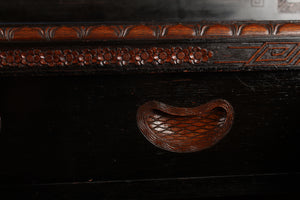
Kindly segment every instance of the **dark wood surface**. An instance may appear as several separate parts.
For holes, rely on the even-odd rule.
[[[298,194],[294,180],[299,178],[299,130],[300,44],[300,2],[281,0],[232,0],[228,1],[208,0],[147,0],[143,1],[71,0],[35,1],[12,0],[0,2],[0,115],[1,119],[0,142],[0,199],[7,199],[6,194],[11,198],[48,199],[142,199],[263,199],[278,198],[287,199]],[[232,105],[235,112],[235,120],[229,133],[213,147],[197,152],[186,154],[173,153],[158,148],[149,142],[138,129],[136,115],[139,107],[149,101],[158,101],[177,107],[195,107],[215,99],[225,99]]]
[[[263,175],[235,176],[205,177],[201,178],[197,177],[189,178],[159,179],[145,180],[110,181],[96,182],[72,183],[59,184],[31,185],[26,186],[2,187],[0,197],[4,197],[7,199],[18,199],[22,198],[33,199],[45,199],[49,200],[66,199],[134,199],[138,200],[143,199],[158,199],[179,200],[183,199],[196,200],[202,199],[207,200],[252,200],[289,199],[298,197],[297,190],[297,185],[293,184],[299,178],[294,174],[265,174]]]
[[[239,176],[271,174],[275,176],[281,174],[295,177],[299,171],[298,158],[299,150],[297,143],[299,136],[298,116],[299,108],[299,71],[289,71],[287,72],[270,72],[167,74],[121,75],[30,77],[2,77],[0,83],[2,93],[0,101],[0,113],[2,120],[2,128],[0,137],[1,159],[0,173],[1,181],[1,188],[12,188],[18,185],[22,188],[35,184],[53,184],[102,181],[153,179],[163,179],[183,177]],[[230,132],[214,147],[197,153],[187,154],[177,154],[162,150],[149,143],[139,131],[136,122],[136,112],[138,107],[147,101],[156,100],[176,106],[195,106],[217,98],[227,99],[235,110],[235,121]],[[271,188],[279,185],[285,188],[287,182],[274,182],[266,179],[264,185]],[[274,194],[278,192],[289,193],[285,190],[274,190]],[[236,187],[237,192],[244,189]]]
[[[298,37],[288,37],[286,36],[273,38],[269,37],[261,38],[216,38],[193,40],[169,40],[159,41],[155,40],[125,41],[79,42],[71,43],[66,42],[56,43],[58,42],[43,43],[27,42],[17,43],[13,42],[3,43],[0,49],[0,76],[23,75],[45,74],[52,75],[57,73],[82,74],[88,73],[92,74],[97,73],[137,73],[185,72],[216,71],[220,72],[227,71],[254,71],[295,70],[300,68],[300,45]],[[144,57],[145,51],[147,56]],[[183,53],[182,57],[179,55]]]

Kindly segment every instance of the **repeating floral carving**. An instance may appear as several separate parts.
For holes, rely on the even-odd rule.
[[[172,65],[185,63],[198,64],[202,62],[207,62],[209,58],[213,56],[213,52],[199,47],[193,47],[191,46],[187,48],[178,47],[166,48],[159,48],[155,47],[142,49],[143,48],[106,48],[84,49],[63,49],[49,50],[37,49],[23,50],[0,51],[0,67],[11,66],[51,66],[49,67],[58,66],[71,66],[69,65],[85,66],[93,64],[104,66],[104,65],[115,64],[119,66],[125,66],[130,64],[139,65],[151,64],[152,65],[160,65],[165,63],[174,64]]]
[[[115,25],[93,25],[89,26],[85,25],[69,26],[65,25],[59,26],[48,26],[44,25],[34,26],[25,25],[16,27],[7,25],[4,27],[0,27],[0,41],[48,41],[54,41],[69,40],[73,41],[106,40],[126,40],[137,39],[141,40],[146,39],[185,39],[198,38],[223,37],[264,36],[281,36],[285,35],[300,36],[300,23],[296,22],[290,23],[292,22],[280,23],[261,22],[257,23],[227,23],[218,24],[214,23],[208,24],[201,24],[197,23],[191,24],[149,24],[151,25],[143,24]]]

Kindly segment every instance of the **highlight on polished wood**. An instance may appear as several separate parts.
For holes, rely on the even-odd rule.
[[[162,149],[173,152],[182,153],[196,152],[212,147],[218,142],[230,131],[234,117],[234,109],[228,101],[221,99],[217,99],[193,108],[175,107],[156,101],[150,101],[140,106],[137,112],[137,124],[141,132],[147,139],[150,142],[154,145]]]
[[[159,24],[144,24],[140,23],[134,24],[117,24],[75,25],[25,25],[5,25],[0,26],[0,41],[81,41],[112,40],[144,40],[167,39],[193,39],[221,37],[242,37],[265,36],[300,36],[300,22],[240,22],[208,23],[199,23]]]

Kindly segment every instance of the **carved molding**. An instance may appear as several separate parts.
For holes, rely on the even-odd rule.
[[[90,65],[101,66],[138,66],[145,65],[145,67],[156,66],[160,65],[164,67],[178,65],[183,69],[186,67],[197,66],[197,68],[201,68],[209,66],[213,66],[221,69],[225,65],[233,69],[238,66],[247,68],[256,67],[263,68],[269,66],[291,68],[299,68],[300,64],[300,42],[265,42],[263,43],[228,43],[230,44],[222,43],[216,45],[208,44],[204,45],[205,48],[196,47],[191,46],[187,47],[180,46],[168,48],[164,47],[153,47],[143,48],[127,47],[111,48],[107,47],[83,48],[78,47],[74,48],[61,48],[51,49],[47,48],[0,50],[0,68],[6,69],[10,68],[15,69],[14,67],[25,69],[32,67],[58,67],[62,66],[70,68],[72,66],[92,66]],[[150,70],[156,69],[151,67]]]
[[[153,24],[149,25],[145,24],[119,25],[85,25],[66,26],[68,25],[54,26],[47,25],[33,26],[26,25],[20,26],[10,26],[8,25],[0,27],[0,41],[77,41],[106,40],[128,40],[173,39],[190,39],[218,37],[242,37],[265,36],[300,36],[300,23],[273,23],[269,22],[253,23],[237,23],[227,22],[218,24],[215,23],[207,24],[196,23],[192,24]]]
[[[95,64],[103,66],[104,65],[117,64],[115,65],[123,66],[131,64],[138,65],[143,65],[147,64],[156,65],[167,63],[175,65],[184,63],[197,64],[208,61],[213,56],[213,52],[199,47],[193,47],[191,46],[186,48],[179,47],[165,48],[159,48],[155,47],[151,48],[106,48],[84,49],[57,49],[53,50],[37,49],[33,49],[22,51],[23,50],[0,51],[0,67],[11,66],[15,66],[19,67],[26,66],[66,66],[70,65],[85,66]]]

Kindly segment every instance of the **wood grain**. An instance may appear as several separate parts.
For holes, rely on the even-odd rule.
[[[79,25],[45,25],[24,25],[16,26],[8,25],[0,27],[0,41],[67,41],[112,40],[130,40],[169,39],[190,39],[211,38],[218,37],[222,38],[233,37],[250,37],[261,36],[265,37],[272,36],[300,36],[300,26],[299,22],[290,23],[290,22],[277,23],[263,22],[259,22],[255,23],[251,22],[244,23],[240,22],[227,22],[223,23],[210,23],[206,24],[200,23],[161,24],[109,24],[87,25],[77,24]]]

